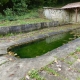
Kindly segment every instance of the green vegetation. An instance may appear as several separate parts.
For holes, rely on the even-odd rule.
[[[66,0],[0,0],[0,4],[1,6],[3,5],[3,6],[7,6],[13,8],[14,10],[17,10],[18,8],[21,9],[19,11],[23,9],[25,10],[25,8],[32,9],[37,7],[43,7],[43,6],[56,6],[56,5],[63,5],[68,3],[71,3],[71,2],[78,2],[79,0],[68,0],[66,1]],[[11,2],[11,5],[10,5],[10,2]],[[21,6],[23,7],[21,8]],[[4,9],[4,7],[2,7]],[[5,4],[6,4],[6,5]],[[11,5],[12,5],[12,6]]]
[[[30,23],[30,21],[28,22],[25,20],[33,19],[35,22],[34,18],[42,18],[44,17],[38,15],[41,14],[43,13],[42,8],[42,7],[46,6],[50,7],[48,6],[52,7],[50,6],[54,7],[58,7],[66,4],[71,2],[75,2],[76,1],[76,2],[80,0],[73,0],[74,1],[70,0],[65,1],[67,0],[0,0],[0,26],[9,26],[7,25],[11,22],[12,25],[15,25],[17,23],[17,20],[20,20],[18,24],[23,24]],[[16,22],[16,23],[14,22],[15,20]],[[38,22],[37,19],[36,21]]]
[[[47,40],[48,39],[41,40],[34,42],[26,44],[19,46],[12,48],[14,49],[8,50],[11,51],[15,54],[17,54],[17,56],[20,56],[22,58],[30,58],[39,56],[44,54],[62,45],[64,44],[62,43],[67,43],[68,42],[70,37],[74,38],[72,37],[74,36],[68,33],[64,33],[65,35],[64,37],[62,33],[62,38],[60,35],[60,39],[58,35],[58,38],[56,35],[57,39],[56,37],[57,40],[54,40],[54,38],[50,38]],[[53,40],[53,41],[52,42],[52,40]],[[66,41],[65,42],[65,40],[66,40]]]
[[[27,80],[25,78],[21,78],[20,80]]]
[[[70,80],[68,78],[64,78],[64,80]]]
[[[47,71],[49,74],[52,74],[56,76],[59,76],[60,74],[56,72],[56,71],[52,69],[47,66],[46,66],[42,68],[44,69],[43,70]]]
[[[74,55],[72,53],[68,55],[64,60],[64,62],[65,62],[71,66],[72,64],[73,66],[73,63],[78,59],[74,57],[76,56]],[[68,56],[69,58],[73,57],[75,59],[71,60],[67,60]],[[74,53],[75,53],[75,52],[74,51]]]
[[[59,58],[60,61],[64,61],[66,59],[64,58]]]
[[[77,54],[74,52],[71,53],[67,56],[73,56],[73,58],[78,59],[78,56],[74,54]],[[74,62],[70,62],[68,63],[72,63]]]
[[[75,80],[80,80],[80,77],[79,77]]]
[[[35,70],[35,69],[31,70],[31,71],[30,70],[28,74],[29,74],[29,75],[32,79],[35,79],[35,80],[46,80],[44,78],[41,78],[41,76],[43,76],[44,73],[45,75],[47,74],[48,77],[48,74],[52,76],[55,76],[55,77],[61,77],[62,79],[64,79],[64,80],[70,80],[68,79],[70,77],[66,76],[66,73],[65,76],[63,74],[65,73],[63,73],[61,74],[61,73],[58,73],[58,71],[54,70],[54,65],[56,65],[56,64],[54,64],[55,61],[52,61],[50,63],[40,69],[40,70]],[[80,70],[77,70],[76,68],[71,68],[70,66],[71,66],[72,64],[76,64],[74,62],[77,61],[77,59],[75,60],[70,61],[67,59],[67,62],[70,66],[67,67],[70,69],[70,71],[73,71],[77,73],[77,72],[80,73]],[[66,58],[61,58],[59,57],[58,59],[57,57],[54,58],[63,63],[62,60],[64,60],[65,63],[66,58],[68,58],[68,56],[73,57],[74,55],[76,55],[76,51],[74,53],[73,52],[66,56]],[[76,80],[80,80],[80,77],[79,76],[76,78]],[[64,69],[61,69],[62,72]],[[64,64],[61,64],[61,65],[64,65]],[[46,78],[46,76],[44,76]],[[65,69],[66,69],[66,66]],[[62,67],[63,68],[63,66]],[[40,76],[40,75],[42,75]],[[54,77],[53,78],[54,79]],[[80,52],[80,51],[79,51]]]
[[[71,56],[72,56],[76,53],[74,52],[73,52],[68,55]]]
[[[71,65],[77,60],[73,61],[64,61],[68,64]]]
[[[80,47],[77,47],[76,50],[78,52],[80,52]]]
[[[34,70],[29,71],[28,74],[30,77],[31,78],[38,80],[46,80],[44,78],[39,75],[38,70],[32,69]]]
[[[78,59],[78,56],[76,55],[72,56],[76,59]]]
[[[38,23],[43,22],[47,22],[51,21],[44,18],[32,18],[30,19],[21,19],[15,21],[11,21],[5,20],[7,21],[2,21],[0,22],[0,26],[12,26],[16,25],[29,24]],[[21,17],[22,17],[21,15],[20,19]],[[23,17],[24,17],[24,16],[23,15]]]
[[[2,6],[8,2],[10,1],[8,0],[0,0],[0,5],[2,5]]]

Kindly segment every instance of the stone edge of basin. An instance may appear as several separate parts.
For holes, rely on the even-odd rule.
[[[20,40],[7,43],[4,43],[0,45],[0,55],[7,54],[9,49],[11,49],[13,47],[18,46],[23,44],[28,43],[42,39],[52,36],[66,32],[68,32],[72,30],[78,29],[79,28],[75,28],[73,29],[69,29],[56,32],[52,32],[45,34],[40,35],[27,38],[20,39]]]

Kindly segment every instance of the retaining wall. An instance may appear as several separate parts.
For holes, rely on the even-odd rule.
[[[4,27],[0,27],[0,34],[3,35],[7,34],[8,33],[14,33],[27,32],[40,29],[50,27],[55,27],[61,25],[57,22],[59,21],[53,21],[51,22],[45,22],[32,24],[28,24],[15,26]]]

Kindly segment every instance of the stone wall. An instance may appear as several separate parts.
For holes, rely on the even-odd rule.
[[[52,8],[46,7],[44,7],[44,14],[46,18],[51,19],[55,21],[59,21],[61,23],[66,23],[73,22],[71,23],[76,22],[76,14],[74,10],[74,9],[67,10],[61,9],[57,9],[50,7]],[[78,11],[77,20],[77,22],[80,22],[80,11]]]
[[[15,26],[4,27],[0,27],[0,35],[4,35],[10,33],[18,33],[29,32],[35,30],[42,29],[43,28],[52,27],[59,26],[59,25],[58,21],[53,21],[51,22],[45,22],[32,24],[19,25]]]
[[[55,21],[59,21],[61,23],[65,23],[69,22],[69,12],[61,9],[57,9],[49,8],[44,8],[44,14],[46,18],[51,19]]]

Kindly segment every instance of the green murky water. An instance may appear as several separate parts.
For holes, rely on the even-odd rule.
[[[13,49],[9,50],[15,54],[18,54],[15,56],[19,56],[21,58],[31,58],[39,56],[44,54],[60,46],[61,46],[66,43],[75,38],[76,38],[73,34],[72,32],[68,32],[68,33],[59,34],[51,37],[45,38],[47,39],[40,40],[26,44],[12,48]],[[72,33],[72,34],[71,35],[71,33]]]

